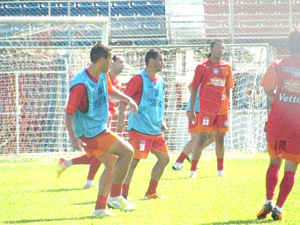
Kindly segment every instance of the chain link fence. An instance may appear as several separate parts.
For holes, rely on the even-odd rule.
[[[120,0],[100,1],[83,0],[79,1],[75,0],[63,1],[34,0],[30,1],[0,1],[0,16],[79,16],[83,17],[96,16],[109,18],[109,44],[113,46],[148,45],[183,45],[206,44],[215,38],[222,38],[228,43],[232,44],[253,43],[268,43],[275,48],[280,56],[286,55],[285,44],[288,32],[300,22],[300,0],[294,0],[178,0],[144,0],[124,1]],[[5,26],[0,28],[0,37],[6,34]],[[14,29],[19,29],[16,25]]]

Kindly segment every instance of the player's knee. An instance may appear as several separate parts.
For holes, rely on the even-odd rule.
[[[170,162],[170,158],[169,154],[165,154],[161,155],[158,159],[158,160],[160,163],[161,164],[164,166],[165,166]]]

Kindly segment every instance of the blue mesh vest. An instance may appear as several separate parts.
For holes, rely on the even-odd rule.
[[[200,85],[197,91],[196,96],[194,108],[194,112],[197,113],[201,112],[200,111],[200,107],[199,94],[201,85]],[[186,111],[190,111],[190,103],[191,99],[190,98],[186,106]]]
[[[82,112],[79,108],[73,116],[73,123],[75,134],[78,138],[83,136],[87,138],[93,138],[107,129],[108,115],[108,91],[106,77],[106,73],[100,74],[99,79],[97,83],[92,80],[88,75],[84,68],[77,73],[77,74],[72,80],[70,84],[70,91],[75,86],[79,84],[85,85],[87,92],[88,101],[88,105],[87,112]]]
[[[128,130],[135,130],[142,133],[150,135],[158,135],[162,134],[161,127],[162,120],[164,116],[164,92],[165,84],[163,80],[160,76],[156,83],[152,81],[146,73],[146,69],[138,75],[142,77],[143,85],[142,94],[138,109],[137,115],[132,112],[129,113]]]

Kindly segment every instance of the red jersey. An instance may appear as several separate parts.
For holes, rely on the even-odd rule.
[[[138,75],[134,75],[129,81],[126,86],[125,91],[124,89],[124,94],[125,94],[130,97],[139,105],[140,100],[141,98],[143,87],[143,82],[142,77]],[[156,83],[158,79],[157,77],[153,77],[155,78],[150,78],[152,81]]]
[[[113,115],[114,115],[116,111],[117,103],[113,100],[109,100],[109,112]],[[121,90],[121,84],[117,78],[117,77],[113,80],[111,80],[113,86],[119,90]],[[108,71],[108,73],[110,77],[110,73]]]
[[[283,59],[277,60],[272,63],[267,70],[261,82],[261,86],[267,89],[272,90],[276,89],[276,93],[273,100],[268,118],[267,127],[267,134],[279,140],[286,141],[291,141],[300,140],[300,58],[289,57]]]
[[[200,103],[200,111],[210,115],[222,115],[227,113],[229,106],[229,102],[228,98],[226,94],[226,90],[232,89],[234,85],[233,81],[232,70],[230,64],[222,60],[216,65],[212,63],[210,59],[208,59],[196,67],[195,74],[192,82],[190,86],[194,89],[198,90],[198,88],[201,83],[201,87],[199,95]]]
[[[66,109],[66,112],[70,114],[74,114],[78,108],[79,109],[83,112],[86,112],[88,107],[88,101],[87,92],[86,88],[84,84],[78,84],[72,88],[70,94]],[[108,93],[113,93],[114,91],[112,87],[112,84],[109,76],[107,72],[106,77],[107,79]],[[92,76],[88,71],[88,69],[85,70],[87,74],[93,81],[97,82],[98,80],[98,78]]]

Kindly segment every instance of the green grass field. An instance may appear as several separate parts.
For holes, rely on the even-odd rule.
[[[154,155],[139,164],[134,175],[130,191],[130,196],[137,207],[136,211],[124,213],[113,209],[117,216],[100,219],[90,217],[93,211],[97,193],[97,189],[82,190],[89,166],[82,165],[69,168],[62,174],[59,180],[56,176],[56,160],[52,157],[46,157],[10,159],[4,158],[0,159],[0,194],[1,198],[0,211],[0,224],[7,224],[134,224],[256,224],[274,223],[270,217],[262,221],[256,221],[256,215],[265,200],[265,174],[269,161],[268,154],[244,155],[227,154],[225,161],[225,166],[228,177],[224,178],[216,177],[216,161],[214,155],[209,152],[202,155],[197,179],[193,180],[188,179],[190,164],[185,162],[183,171],[172,171],[171,166],[178,154],[172,154],[170,162],[158,186],[158,192],[169,198],[165,200],[154,200],[144,201],[143,197],[147,188],[150,176],[150,171],[155,161]],[[284,224],[300,224],[300,210],[299,197],[300,193],[299,174],[297,174],[295,186],[284,207],[285,221],[275,223]],[[98,171],[96,181],[100,177]],[[280,172],[280,180],[284,172]]]

